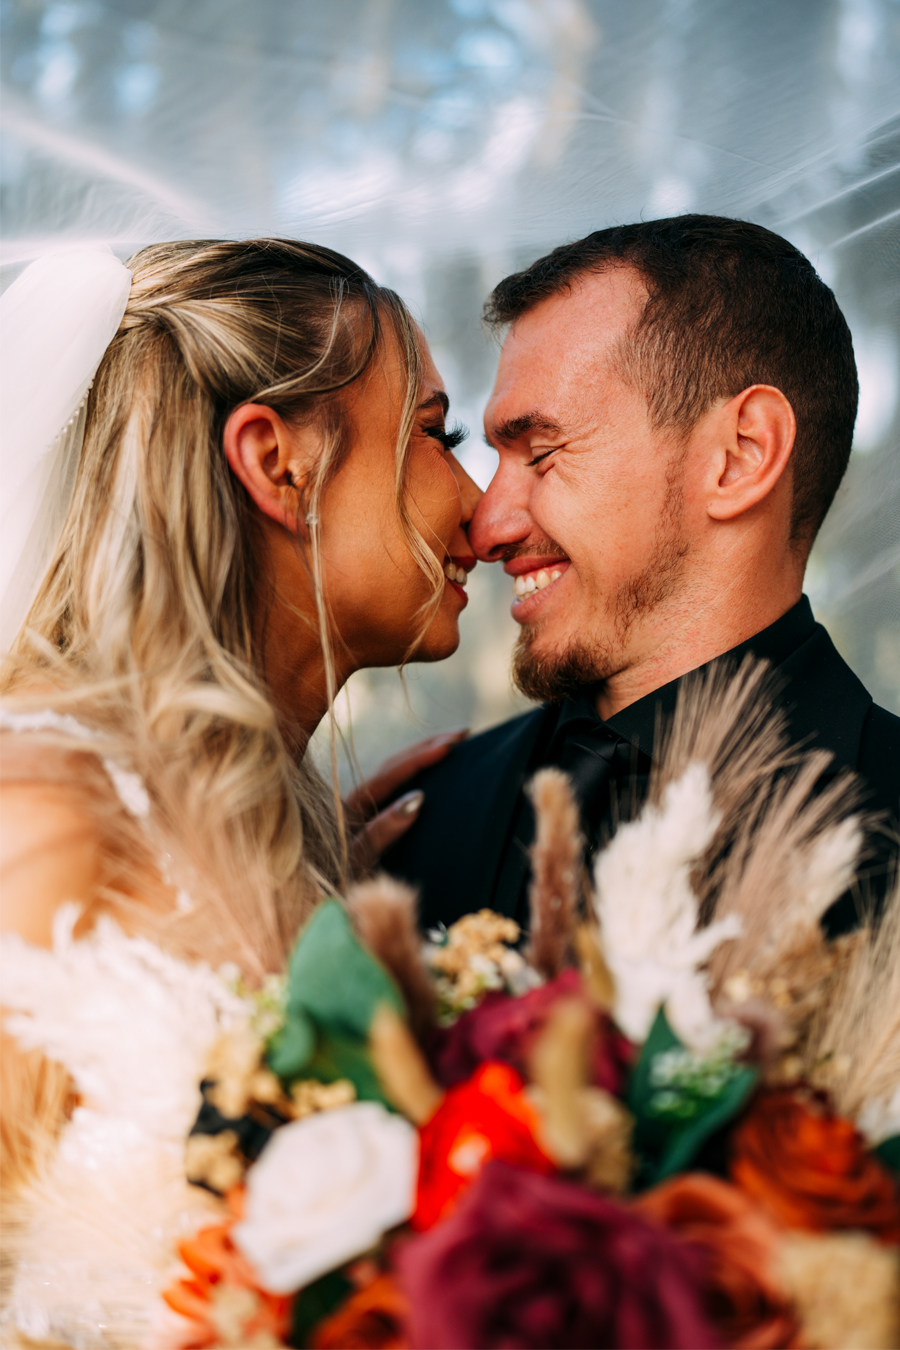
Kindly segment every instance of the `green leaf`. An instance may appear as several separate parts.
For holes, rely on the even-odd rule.
[[[666,1142],[652,1176],[652,1185],[686,1169],[699,1152],[703,1144],[741,1111],[755,1087],[758,1076],[756,1069],[747,1067],[739,1070],[720,1095],[716,1098],[686,1126],[673,1130]]]
[[[369,1057],[366,1044],[357,1039],[326,1033],[320,1036],[315,1053],[304,1067],[303,1076],[328,1083],[347,1078],[355,1085],[358,1100],[379,1102],[394,1111],[394,1108],[383,1094],[378,1077]]]
[[[299,1076],[316,1049],[316,1035],[314,1026],[308,1017],[299,1009],[295,1009],[290,1012],[284,1025],[275,1035],[268,1049],[266,1057],[270,1068],[282,1078],[290,1078]]]
[[[662,1112],[657,1104],[662,1094],[654,1079],[654,1068],[660,1057],[672,1051],[684,1051],[683,1044],[673,1031],[661,1006],[628,1085],[628,1106],[635,1118],[635,1146],[642,1159],[641,1185],[652,1185],[684,1169],[693,1161],[708,1138],[739,1113],[756,1085],[758,1075],[756,1069],[735,1065],[722,1089],[711,1097],[685,1095],[689,1113],[685,1119]]]
[[[636,1142],[640,1145],[643,1140],[650,1146],[655,1140],[662,1144],[667,1132],[667,1124],[652,1113],[649,1108],[650,1101],[655,1091],[651,1078],[653,1064],[658,1055],[670,1050],[683,1048],[683,1044],[670,1027],[663,1007],[660,1007],[633,1071],[628,1088],[627,1105],[637,1121]]]
[[[872,1151],[888,1169],[895,1173],[900,1174],[900,1135],[894,1135],[882,1141]]]
[[[331,1271],[304,1288],[295,1297],[292,1310],[292,1324],[289,1343],[300,1350],[309,1344],[311,1334],[319,1323],[337,1309],[352,1293],[354,1286],[340,1271]]]
[[[289,1018],[294,1012],[308,1015],[319,1028],[329,1033],[366,1039],[376,1008],[384,1002],[401,1015],[405,1015],[405,1006],[398,988],[386,970],[360,943],[353,933],[347,913],[339,901],[330,899],[320,904],[300,934],[289,963],[287,998]]]

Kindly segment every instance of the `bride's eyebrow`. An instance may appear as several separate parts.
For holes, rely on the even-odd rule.
[[[430,395],[427,399],[417,405],[417,411],[424,411],[433,408],[440,408],[445,417],[449,409],[449,399],[444,391],[440,390]]]

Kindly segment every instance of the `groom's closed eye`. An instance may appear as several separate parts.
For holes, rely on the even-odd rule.
[[[521,415],[499,422],[485,438],[488,444],[495,448],[499,445],[511,445],[535,433],[543,434],[552,439],[562,438],[564,434],[562,425],[538,410],[532,410]]]

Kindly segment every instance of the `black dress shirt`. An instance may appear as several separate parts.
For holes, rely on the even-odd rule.
[[[470,739],[415,781],[426,793],[419,820],[383,859],[386,869],[419,885],[424,925],[450,921],[485,905],[523,921],[527,918],[528,852],[534,836],[534,817],[524,786],[540,766],[560,766],[572,777],[591,854],[608,838],[621,814],[631,816],[644,795],[658,724],[674,713],[681,679],[657,689],[605,721],[598,716],[590,690],[557,706],[548,705]],[[790,739],[804,748],[829,750],[833,759],[820,785],[848,768],[860,775],[865,809],[881,814],[889,832],[876,835],[859,880],[877,898],[884,893],[897,857],[896,834],[900,803],[900,719],[877,706],[815,620],[805,596],[775,623],[718,659],[738,666],[748,652],[771,663],[778,686],[775,697],[786,712]],[[850,893],[829,912],[827,928],[840,932],[856,922],[856,899]]]

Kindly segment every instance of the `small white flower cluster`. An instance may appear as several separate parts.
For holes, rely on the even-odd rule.
[[[717,1098],[740,1070],[738,1058],[748,1047],[752,1036],[747,1028],[736,1022],[725,1023],[719,1041],[706,1053],[698,1054],[683,1048],[674,1048],[656,1055],[650,1068],[650,1085],[654,1089],[649,1106],[654,1114],[687,1119],[695,1114],[704,1101]]]
[[[246,983],[237,964],[227,963],[220,967],[219,974],[229,989],[251,1009],[249,1026],[257,1036],[266,1041],[270,1040],[284,1025],[287,984],[286,974],[267,974],[259,987],[253,988]]]

